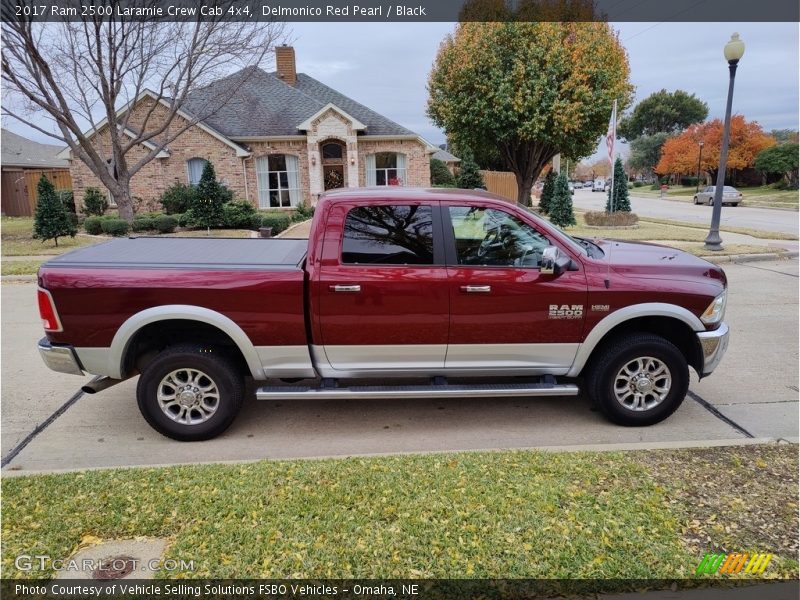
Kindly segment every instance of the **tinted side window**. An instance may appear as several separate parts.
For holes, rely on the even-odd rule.
[[[539,268],[543,251],[549,244],[549,240],[535,229],[510,214],[500,210],[477,207],[465,207],[451,206],[449,210],[455,239],[457,260],[459,265],[506,266]]]
[[[348,264],[362,264],[429,265],[433,264],[433,233],[432,210],[430,206],[370,206],[351,209],[346,217],[342,250],[342,262]]]

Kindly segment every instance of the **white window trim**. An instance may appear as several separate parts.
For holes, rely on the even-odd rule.
[[[273,210],[277,209],[290,210],[294,209],[301,201],[301,191],[299,177],[299,159],[295,154],[281,153],[258,156],[255,161],[256,179],[258,206],[259,210]],[[293,157],[297,162],[297,169],[293,171],[288,170],[282,171],[269,171],[269,158],[275,156]],[[276,207],[270,205],[270,192],[277,191],[280,200],[280,192],[285,191],[289,192],[290,197],[288,206],[281,205]],[[282,187],[280,173],[287,173],[287,182],[291,180],[290,173],[294,173],[297,181],[297,188],[286,187]],[[277,173],[278,188],[269,188],[269,177],[270,173]],[[291,204],[291,191],[296,191],[297,204]],[[264,175],[268,186],[262,190],[260,175]],[[259,163],[266,165],[266,170],[259,170]],[[264,201],[266,205],[262,202],[262,191],[265,197]]]
[[[394,167],[384,168],[376,166],[374,170],[375,172],[375,185],[383,187],[390,186],[389,181],[389,171],[396,171],[398,177],[400,181],[399,187],[407,186],[407,162],[405,168]],[[384,152],[377,152],[374,154],[377,162],[377,156],[384,154],[395,154],[396,164],[398,163],[397,157],[402,154],[407,157],[404,153],[396,152],[386,151]],[[382,184],[378,183],[378,173],[382,171],[384,172],[384,180],[386,183]]]

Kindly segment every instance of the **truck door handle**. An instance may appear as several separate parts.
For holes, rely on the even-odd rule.
[[[461,287],[461,291],[468,293],[491,293],[491,285],[465,285]]]
[[[356,293],[361,291],[361,285],[346,285],[338,284],[336,285],[332,285],[328,288],[334,292],[352,293]]]

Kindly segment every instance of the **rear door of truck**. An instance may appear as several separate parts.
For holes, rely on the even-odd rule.
[[[442,369],[444,365],[448,341],[449,317],[448,281],[442,239],[442,224],[437,202],[409,200],[368,200],[363,199],[334,202],[328,212],[319,273],[318,298],[318,323],[325,357],[332,368],[342,372],[374,370]]]

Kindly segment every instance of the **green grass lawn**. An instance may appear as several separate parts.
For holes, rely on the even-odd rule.
[[[318,460],[268,461],[247,464],[111,470],[6,478],[3,483],[3,577],[50,577],[51,571],[21,572],[14,567],[14,557],[23,553],[67,557],[85,540],[154,536],[170,538],[167,557],[194,561],[195,570],[181,576],[227,578],[463,578],[633,578],[692,577],[705,552],[761,551],[776,554],[765,576],[797,576],[797,445],[772,445],[713,449],[616,453],[551,453],[519,451]],[[771,524],[762,531],[747,524],[754,519]],[[175,577],[182,574],[163,572],[158,576]]]

